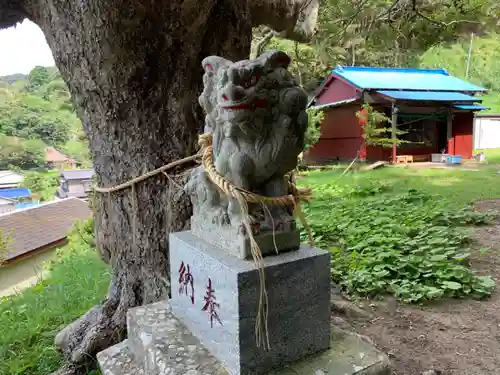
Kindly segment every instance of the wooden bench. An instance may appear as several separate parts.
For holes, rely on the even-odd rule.
[[[411,155],[400,155],[396,156],[396,164],[400,164],[401,163],[405,164],[409,163],[413,163],[413,156]]]
[[[413,161],[416,162],[430,162],[431,158],[430,155],[414,155],[413,157]]]

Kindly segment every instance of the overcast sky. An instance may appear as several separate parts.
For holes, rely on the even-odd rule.
[[[51,66],[55,65],[51,52],[46,42],[44,35],[37,25],[27,20],[26,20],[14,27],[9,28],[0,31],[0,76],[17,73],[22,73],[26,74],[37,65],[44,66]]]

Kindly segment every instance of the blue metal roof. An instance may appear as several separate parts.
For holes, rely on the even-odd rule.
[[[431,91],[409,91],[387,90],[378,90],[376,92],[389,97],[400,100],[421,101],[455,102],[470,102],[468,103],[479,102],[483,99],[476,97],[472,96],[460,93],[461,92]]]
[[[460,79],[449,75],[447,71],[443,69],[426,69],[404,68],[357,67],[346,67],[340,66],[332,70],[332,73],[344,79],[361,89],[398,90],[416,90],[439,91],[463,91],[468,92],[487,91],[486,89]]]
[[[38,202],[26,202],[24,203],[18,203],[15,205],[17,209],[22,209],[34,207],[39,206],[42,204]]]
[[[471,111],[478,110],[485,110],[489,109],[489,108],[483,105],[477,104],[469,104],[465,105],[454,105],[455,108],[466,110],[473,110]]]
[[[24,197],[30,197],[31,195],[30,190],[26,188],[13,188],[11,189],[0,189],[0,197],[4,198],[8,198],[12,199]]]

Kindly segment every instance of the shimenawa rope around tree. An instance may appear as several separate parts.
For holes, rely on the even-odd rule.
[[[107,188],[94,186],[94,191],[105,194],[110,198],[111,193],[128,188],[132,188],[132,199],[134,212],[137,208],[135,190],[135,184],[188,162],[201,160],[202,165],[213,183],[219,187],[224,194],[237,200],[240,206],[244,227],[249,238],[252,256],[259,272],[260,289],[259,298],[259,304],[255,330],[257,347],[263,346],[265,350],[270,348],[268,329],[267,325],[268,317],[268,300],[265,285],[265,277],[262,253],[253,235],[248,209],[248,203],[259,203],[265,205],[275,205],[293,207],[294,216],[298,216],[308,234],[310,245],[314,246],[312,234],[300,205],[301,201],[309,202],[312,193],[312,189],[299,189],[287,178],[289,194],[277,197],[268,197],[259,195],[235,186],[216,171],[213,161],[212,134],[201,134],[199,138],[200,151],[192,156],[175,161],[121,184]]]

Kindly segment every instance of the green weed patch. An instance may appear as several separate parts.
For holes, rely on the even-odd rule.
[[[315,186],[315,202],[305,209],[318,246],[332,250],[332,279],[348,293],[363,296],[391,294],[403,302],[417,302],[445,297],[467,297],[482,298],[491,294],[495,284],[491,277],[477,275],[469,265],[471,237],[471,226],[486,224],[494,213],[477,213],[470,207],[453,207],[446,200],[411,189],[404,193],[383,194],[391,189],[388,185],[370,181],[364,185],[338,187],[335,183]]]

